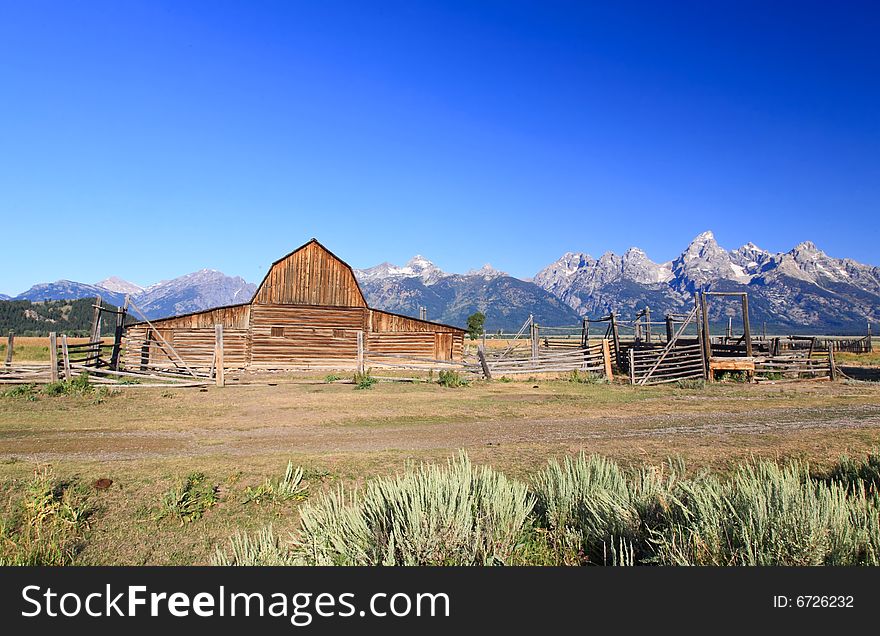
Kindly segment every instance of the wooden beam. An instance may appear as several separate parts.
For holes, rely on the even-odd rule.
[[[100,337],[100,328],[102,305],[102,299],[100,295],[96,296],[96,302],[93,311],[93,317],[91,329],[91,336],[90,340],[94,342]]]
[[[602,352],[606,378],[610,381],[613,380],[613,371],[611,362],[610,349],[609,343],[607,339],[602,339]]]
[[[635,369],[634,352],[634,348],[630,348],[628,353],[629,355],[629,369],[630,383],[635,386]]]
[[[57,340],[56,332],[50,332],[49,337],[50,372],[50,376],[51,382],[56,382],[59,380],[58,371]]]
[[[10,331],[8,335],[7,342],[7,349],[5,362],[5,366],[10,367],[12,364],[13,359],[14,343],[14,331]]]
[[[121,311],[117,312],[116,317],[116,324],[114,334],[114,339],[113,348],[111,353],[110,368],[115,370],[118,369],[119,359],[121,348],[122,339],[124,334],[124,323],[130,297],[126,294],[123,307]]]
[[[62,344],[62,356],[65,380],[70,381],[72,378],[67,338],[66,334],[62,334],[61,340]]]
[[[746,346],[746,356],[750,358],[753,354],[753,351],[749,317],[748,296],[745,292],[742,296],[742,305],[744,328],[744,338]]]
[[[479,346],[477,353],[482,370],[484,375],[487,380],[491,380],[492,378],[491,372],[487,362],[483,348]]]
[[[214,356],[216,367],[216,386],[221,387],[225,386],[224,348],[223,343],[223,324],[215,324],[215,345]]]
[[[697,324],[698,340],[700,347],[703,365],[703,374],[705,380],[709,380],[708,357],[706,354],[706,350],[704,340],[704,333],[700,314],[697,317]],[[695,313],[699,312],[700,304],[700,298],[698,294],[694,292],[694,311]]]

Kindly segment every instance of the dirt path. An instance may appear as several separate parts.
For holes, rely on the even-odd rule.
[[[0,456],[36,461],[81,460],[88,461],[106,461],[166,457],[194,457],[207,455],[250,456],[280,453],[316,453],[448,449],[539,444],[561,444],[576,445],[593,440],[633,439],[666,439],[737,435],[796,434],[800,431],[870,429],[880,430],[880,405],[859,404],[812,408],[762,409],[735,412],[689,413],[642,416],[571,419],[503,419],[486,421],[414,422],[405,424],[333,425],[308,423],[285,426],[257,426],[245,429],[215,428],[208,430],[105,431],[89,430],[40,432],[7,430],[0,444]]]

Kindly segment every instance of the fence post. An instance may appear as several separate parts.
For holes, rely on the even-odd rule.
[[[539,329],[537,324],[532,323],[531,328],[531,356],[533,360],[538,359],[538,343],[539,337],[538,333]]]
[[[364,373],[365,362],[364,357],[364,332],[360,329],[357,333],[357,373],[362,374]]]
[[[709,380],[709,361],[704,340],[704,332],[703,325],[701,321],[701,317],[699,296],[696,292],[694,295],[694,313],[696,321],[696,325],[698,334],[698,339],[703,367],[704,380]]]
[[[122,338],[124,331],[124,324],[129,298],[126,294],[124,303],[121,309],[117,309],[113,348],[111,353],[110,368],[113,370],[118,370],[118,366],[121,349]]]
[[[630,348],[628,353],[629,361],[629,369],[630,383],[635,386],[635,370],[634,351],[634,347]]]
[[[96,302],[93,309],[93,318],[92,322],[90,342],[94,342],[100,339],[100,328],[102,305],[102,299],[99,294],[96,298]]]
[[[645,339],[646,343],[651,344],[651,319],[650,310],[649,306],[645,306]]]
[[[66,334],[62,334],[62,347],[63,363],[65,379],[68,381],[72,379],[69,356],[68,343]]]
[[[833,347],[829,345],[828,351],[829,357],[830,373],[830,377],[831,381],[835,381],[838,375],[834,357]]]
[[[610,348],[609,344],[607,339],[602,339],[602,349],[605,372],[606,377],[609,381],[613,380],[613,372],[611,363]]]
[[[214,354],[215,364],[216,386],[221,387],[225,386],[224,352],[223,333],[223,324],[215,324],[215,350]]]
[[[59,378],[58,373],[57,339],[56,332],[50,332],[49,337],[50,374],[50,378],[52,382],[57,382]]]
[[[620,347],[619,332],[615,312],[610,312],[610,319],[612,335],[615,352],[616,361],[619,367],[623,366],[622,364]]]
[[[483,347],[478,347],[477,353],[484,375],[487,380],[492,380],[491,374],[485,355]]]
[[[753,351],[750,327],[749,314],[748,297],[748,293],[743,293],[742,300],[742,305],[744,328],[744,338],[746,346],[746,354],[749,358],[753,356]]]
[[[8,335],[7,344],[7,348],[5,364],[8,367],[12,365],[13,358],[14,344],[14,331],[10,331]]]

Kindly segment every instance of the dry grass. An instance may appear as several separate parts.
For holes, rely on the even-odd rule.
[[[800,459],[826,467],[846,453],[857,457],[880,443],[880,384],[718,385],[697,389],[584,384],[565,381],[476,382],[453,391],[432,383],[380,383],[365,391],[348,384],[325,384],[322,374],[294,380],[290,374],[266,374],[274,385],[256,384],[205,389],[128,389],[97,403],[88,396],[43,397],[33,402],[17,398],[0,398],[0,489],[8,495],[18,493],[38,463],[51,463],[57,476],[90,485],[99,478],[113,479],[112,487],[89,495],[95,508],[84,549],[76,555],[75,563],[207,563],[216,546],[238,531],[252,532],[271,522],[280,537],[297,524],[298,500],[270,505],[246,503],[248,492],[280,477],[289,461],[303,468],[303,482],[311,496],[343,483],[348,486],[403,470],[410,460],[443,461],[465,448],[474,463],[490,465],[513,477],[524,477],[544,467],[548,459],[582,452],[605,454],[629,466],[661,462],[669,456],[682,456],[689,467],[730,471],[749,458]],[[217,502],[189,524],[154,514],[165,496],[194,472],[204,473],[205,483],[217,487]]]
[[[32,362],[44,362],[49,361],[49,337],[37,337],[15,336],[13,352],[13,360],[15,363]],[[5,335],[0,342],[0,360],[5,361],[7,348],[7,340]],[[67,339],[69,344],[81,344],[89,342],[89,338],[79,338],[71,337]],[[104,338],[102,340],[105,346],[112,344],[112,339]]]

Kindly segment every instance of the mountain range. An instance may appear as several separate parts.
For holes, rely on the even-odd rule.
[[[204,269],[174,279],[160,282],[145,288],[116,277],[111,277],[94,284],[89,284],[66,280],[60,280],[53,283],[36,284],[26,291],[13,298],[6,297],[0,300],[28,300],[34,302],[50,300],[69,300],[99,296],[112,305],[122,306],[126,296],[150,319],[198,311],[224,305],[249,302],[257,286],[239,277],[230,277],[216,270]]]
[[[446,273],[424,256],[416,256],[402,266],[386,263],[354,271],[370,306],[417,317],[421,306],[426,308],[429,319],[463,326],[470,314],[478,310],[486,314],[486,327],[491,330],[517,330],[531,313],[543,325],[576,325],[584,317],[598,317],[614,311],[626,320],[648,305],[658,321],[668,312],[681,313],[692,308],[694,291],[748,292],[750,316],[754,332],[763,327],[777,333],[865,333],[866,323],[880,321],[880,268],[849,259],[830,257],[811,242],[803,242],[787,252],[771,253],[751,243],[730,251],[721,248],[710,231],[697,236],[675,260],[658,264],[635,246],[620,255],[608,252],[596,258],[584,253],[568,252],[536,274],[532,280],[517,279],[488,265],[464,274]],[[203,270],[143,288],[113,276],[91,285],[66,280],[37,285],[15,298],[36,301],[100,296],[112,304],[121,305],[126,293],[150,319],[251,300],[256,286],[238,277],[229,277],[215,270]],[[738,301],[713,296],[710,305],[710,320],[718,324],[741,321]]]

